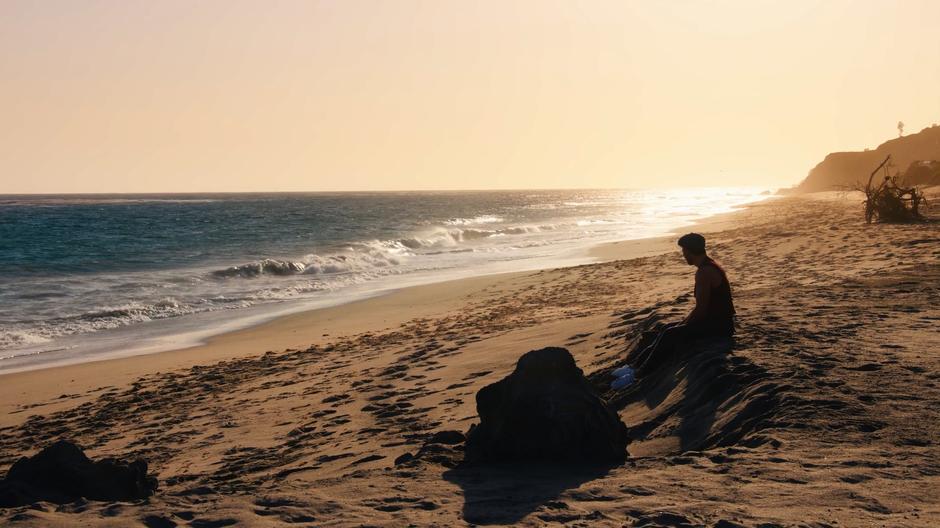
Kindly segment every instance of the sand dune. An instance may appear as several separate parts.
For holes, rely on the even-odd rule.
[[[95,456],[138,456],[147,459],[161,481],[152,499],[136,503],[41,504],[0,510],[2,522],[25,526],[406,526],[502,525],[653,526],[938,526],[940,517],[940,275],[940,224],[865,226],[855,198],[820,195],[769,201],[704,226],[714,255],[729,269],[741,326],[729,353],[724,343],[705,343],[692,357],[654,373],[624,391],[608,390],[609,374],[650,331],[690,310],[692,271],[664,241],[614,245],[599,251],[608,261],[591,265],[446,283],[324,314],[306,314],[189,351],[1,377],[5,412],[0,419],[0,470],[4,471],[20,456],[64,436],[74,439]],[[509,373],[521,353],[546,346],[566,346],[631,430],[630,459],[624,465],[608,468],[539,465],[455,468],[453,456],[395,465],[395,458],[417,450],[435,431],[466,430],[475,419],[474,393]],[[641,257],[616,261],[618,254]]]

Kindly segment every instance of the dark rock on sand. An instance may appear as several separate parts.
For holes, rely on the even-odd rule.
[[[480,390],[476,396],[480,424],[472,428],[466,437],[466,462],[564,461],[620,462],[625,459],[628,434],[626,426],[598,395],[576,364],[570,353],[564,348],[551,347],[528,352],[519,359],[515,370],[509,376]]]
[[[58,441],[30,458],[23,457],[11,467],[5,479],[0,482],[0,507],[12,507],[40,501],[46,501],[63,504],[82,498],[111,501],[140,499],[150,496],[157,487],[157,478],[147,475],[147,465],[145,461],[137,460],[129,463],[113,459],[91,461],[76,444],[66,441]]]

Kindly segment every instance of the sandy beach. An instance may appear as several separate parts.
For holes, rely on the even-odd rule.
[[[49,503],[0,510],[0,523],[18,526],[437,526],[504,525],[777,527],[802,526],[940,526],[940,223],[865,225],[857,196],[824,193],[768,200],[696,226],[708,237],[710,253],[726,267],[735,293],[739,328],[731,353],[701,353],[620,392],[606,389],[610,374],[641,334],[690,310],[693,269],[684,264],[671,238],[623,242],[595,248],[596,265],[486,276],[404,289],[384,296],[294,315],[219,337],[189,349],[0,376],[0,471],[61,437],[75,440],[92,457],[144,458],[159,480],[159,490],[149,500],[125,503],[79,502],[60,506]],[[395,465],[397,457],[416,452],[435,431],[466,431],[477,419],[474,394],[509,373],[522,353],[547,346],[564,346],[630,428],[629,461],[614,468],[508,466],[468,468],[452,464],[460,455]]]

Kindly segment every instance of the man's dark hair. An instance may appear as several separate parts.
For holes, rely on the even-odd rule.
[[[702,255],[706,253],[705,246],[705,238],[701,235],[697,233],[689,233],[682,236],[678,241],[679,246],[688,250],[695,255]]]

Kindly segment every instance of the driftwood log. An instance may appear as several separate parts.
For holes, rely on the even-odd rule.
[[[903,187],[898,181],[898,175],[890,176],[888,172],[888,164],[892,156],[888,155],[885,159],[871,174],[864,188],[856,188],[865,193],[866,197],[864,202],[866,223],[870,223],[875,220],[882,222],[913,222],[925,220],[920,210],[927,204],[923,194],[915,187]],[[878,185],[874,185],[875,175],[883,169],[884,177]]]

